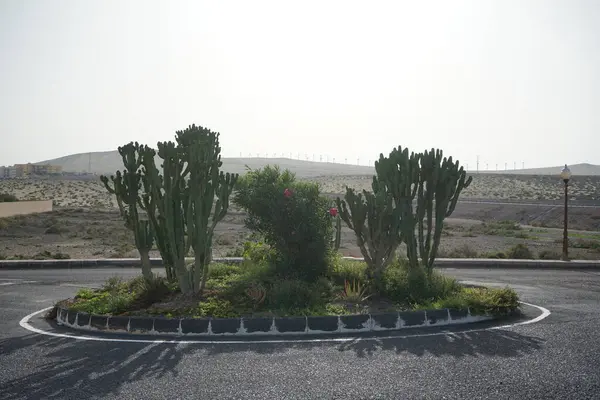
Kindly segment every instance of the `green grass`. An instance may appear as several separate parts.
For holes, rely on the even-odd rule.
[[[530,260],[534,259],[547,260],[557,260],[561,259],[561,255],[560,248],[554,249],[541,249],[537,255],[526,245],[521,243],[514,246],[504,251],[495,251],[479,253],[466,244],[453,249],[450,251],[443,251],[438,253],[438,258],[476,258],[499,259],[515,259]],[[600,244],[587,241],[571,242],[570,247],[583,249],[600,250]],[[557,243],[561,243],[563,240],[557,240]]]
[[[473,237],[477,234],[481,234],[491,236],[513,237],[518,238],[536,240],[538,238],[531,235],[522,228],[519,223],[512,221],[504,221],[487,222],[471,227],[466,235],[462,235],[468,237]]]
[[[548,231],[547,229],[535,228],[531,228],[530,227],[529,232],[536,233],[548,233]]]
[[[571,239],[569,240],[570,244],[570,247],[575,248],[585,249],[589,249],[593,250],[600,251],[600,241],[590,239],[576,238],[575,239]]]
[[[595,240],[599,240],[600,242],[600,234],[589,233],[569,232],[569,237],[584,239]]]
[[[420,268],[409,268],[406,261],[400,260],[393,263],[385,271],[382,288],[376,293],[367,278],[365,263],[337,258],[332,261],[328,275],[312,283],[296,279],[279,279],[269,265],[250,262],[235,265],[214,263],[210,265],[205,294],[202,298],[182,295],[176,285],[157,277],[152,284],[139,277],[127,282],[116,277],[109,279],[100,290],[80,289],[73,300],[67,301],[66,305],[78,311],[107,315],[160,315],[168,317],[186,316],[191,317],[290,316],[319,315],[338,315],[427,308],[468,308],[496,315],[506,315],[518,309],[517,294],[509,289],[484,289],[474,290],[463,287],[454,279],[435,271],[430,275]]]
[[[440,299],[415,305],[414,309],[430,309],[453,308],[462,309],[469,308],[473,314],[498,315],[503,316],[512,314],[519,308],[518,297],[515,291],[507,287],[502,289],[494,288],[493,289],[487,288],[463,288],[451,295]]]
[[[175,287],[167,282],[164,278],[156,277],[153,283],[147,283],[141,276],[128,281],[124,281],[118,277],[109,278],[101,288],[96,290],[85,288],[79,290],[76,295],[73,302],[69,307],[75,310],[89,313],[111,315],[117,315],[122,314],[132,309],[148,306],[172,293],[177,291]]]

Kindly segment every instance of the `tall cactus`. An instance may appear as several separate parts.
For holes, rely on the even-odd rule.
[[[385,183],[374,176],[372,184],[372,192],[364,190],[358,194],[351,188],[347,187],[344,201],[338,197],[336,201],[340,217],[356,235],[357,243],[367,265],[367,275],[375,284],[377,289],[381,289],[381,282],[384,270],[393,259],[401,240],[399,232],[399,210],[394,207],[393,198],[387,190]]]
[[[472,181],[472,177],[466,177],[466,171],[460,166],[458,161],[454,162],[452,157],[445,158],[441,150],[432,149],[423,153],[420,158],[420,170],[417,194],[417,210],[419,250],[421,261],[428,272],[431,272],[440,243],[444,219],[450,216],[455,208],[461,191],[469,186]],[[425,235],[425,225],[427,230]]]
[[[119,149],[126,169],[123,175],[119,172],[112,178],[113,188],[109,185],[107,177],[102,178],[107,190],[117,195],[117,201],[127,224],[136,233],[136,244],[140,252],[145,275],[152,277],[148,255],[155,237],[169,280],[177,280],[183,293],[203,291],[208,273],[208,265],[211,260],[212,242],[215,227],[227,213],[231,193],[238,178],[237,174],[225,174],[219,170],[222,164],[220,155],[219,134],[204,128],[193,125],[187,129],[176,133],[176,142],[161,142],[157,144],[158,152],[149,147],[131,143]],[[191,247],[195,252],[195,264],[189,268],[185,265],[185,258]],[[148,220],[141,220],[138,211],[138,207],[147,212]],[[156,167],[155,158],[157,154],[162,161],[162,172]]]
[[[121,215],[125,222],[125,226],[134,232],[135,245],[140,254],[142,273],[145,278],[149,280],[153,278],[150,261],[149,254],[153,244],[154,232],[149,220],[141,218],[137,208],[141,203],[140,188],[141,190],[141,176],[140,167],[142,163],[142,158],[140,153],[141,147],[138,143],[131,142],[118,148],[118,150],[123,160],[124,168],[123,173],[117,170],[116,174],[110,177],[111,184],[108,177],[103,175],[100,178],[109,193],[116,196],[117,202]]]
[[[163,210],[165,202],[163,191],[163,178],[160,174],[155,164],[156,151],[148,146],[143,146],[140,150],[142,162],[142,180],[144,191],[142,198],[142,207],[146,212],[148,216],[155,235],[156,244],[162,258],[167,279],[173,283],[176,279],[176,274],[174,268],[174,255],[170,248],[169,235],[167,229],[167,225]]]
[[[226,215],[229,205],[230,195],[238,178],[238,174],[225,173],[219,169],[222,165],[220,153],[219,134],[199,126],[191,125],[185,130],[177,132],[177,143],[184,151],[184,156],[189,172],[189,179],[185,188],[187,196],[186,213],[185,217],[187,228],[189,243],[194,251],[195,261],[189,275],[191,280],[190,284],[195,292],[203,293],[208,273],[208,266],[211,260],[212,250],[212,241],[215,227]]]
[[[417,223],[417,219],[414,213],[413,204],[418,188],[420,169],[420,161],[421,155],[413,152],[409,153],[407,148],[398,147],[393,149],[387,158],[381,153],[379,160],[375,162],[375,168],[377,176],[384,186],[387,193],[389,193],[393,199],[398,212],[400,233],[407,249],[407,255],[410,265],[414,266],[418,265],[418,248],[417,239],[415,235],[415,228]]]
[[[342,219],[339,213],[333,218],[335,218],[334,235],[333,246],[333,250],[334,252],[338,252],[341,244],[341,223]]]
[[[183,150],[170,141],[157,143],[158,155],[162,160],[162,175],[158,174],[157,170],[153,170],[149,155],[145,165],[148,169],[145,176],[147,180],[151,195],[156,204],[156,208],[148,212],[153,214],[151,218],[156,224],[157,237],[161,237],[157,242],[162,244],[165,252],[167,252],[181,290],[184,294],[193,291],[185,261],[185,257],[189,251],[189,241],[186,234],[185,217],[187,206],[187,195],[185,191],[185,179],[190,172],[183,159]]]

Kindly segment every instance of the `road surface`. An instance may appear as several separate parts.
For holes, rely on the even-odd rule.
[[[74,295],[78,287],[97,286],[113,274],[132,276],[138,272],[131,269],[56,270],[0,271],[0,399],[360,399],[600,399],[600,272],[513,270],[508,271],[446,269],[445,273],[470,282],[513,286],[525,301],[547,308],[552,314],[537,323],[490,330],[488,325],[462,326],[449,335],[440,329],[405,332],[397,337],[387,338],[370,337],[342,342],[168,344],[89,341],[35,334],[22,328],[18,323],[24,316],[49,306],[59,299]],[[31,325],[52,333],[68,332],[33,316]],[[529,319],[541,315],[538,309],[525,307]]]

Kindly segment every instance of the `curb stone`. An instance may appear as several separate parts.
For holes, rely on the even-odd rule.
[[[191,336],[241,336],[264,335],[289,335],[349,333],[390,331],[411,328],[421,328],[431,326],[457,325],[492,320],[497,318],[487,315],[472,314],[469,309],[448,309],[394,312],[389,313],[334,316],[230,318],[177,318],[126,316],[106,316],[84,313],[57,306],[56,321],[59,325],[82,331],[94,331],[136,335]]]
[[[546,260],[488,259],[435,259],[435,268],[464,268],[531,269],[558,270],[600,270],[600,260],[574,260],[570,261]],[[58,260],[0,260],[0,270],[19,269],[65,269],[88,268],[113,268],[117,267],[128,268],[139,268],[140,260],[136,258],[125,258],[121,259],[80,259]],[[224,258],[213,258],[214,262],[233,264],[242,263],[244,259],[240,257],[226,257]],[[152,265],[158,267],[163,266],[162,259],[158,258],[150,259]],[[347,257],[342,258],[348,260],[363,261],[363,258]],[[192,262],[194,258],[186,258],[186,262]]]

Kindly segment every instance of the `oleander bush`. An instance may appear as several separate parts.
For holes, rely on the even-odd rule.
[[[318,185],[306,182],[298,182],[293,174],[288,170],[282,171],[277,167],[267,166],[261,169],[251,170],[238,180],[233,202],[248,213],[245,224],[249,229],[260,234],[273,252],[264,257],[274,264],[281,277],[302,279],[313,282],[326,274],[331,251],[332,222],[328,211],[330,201],[320,193]]]

